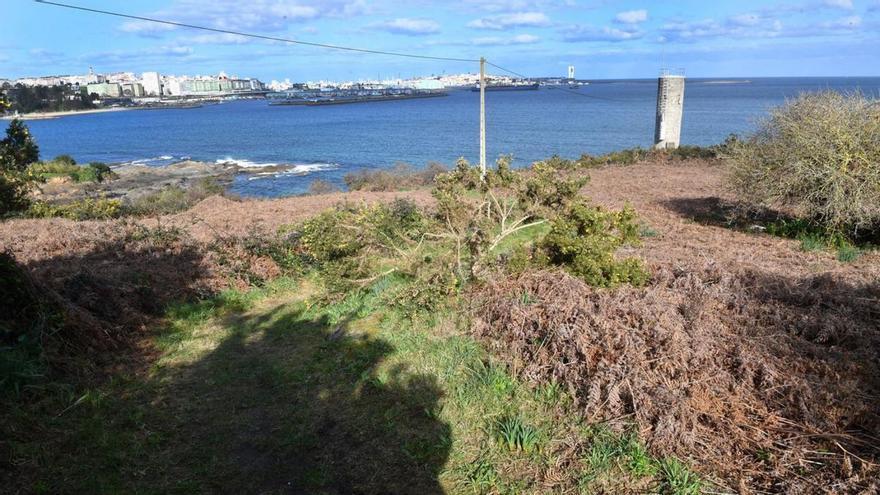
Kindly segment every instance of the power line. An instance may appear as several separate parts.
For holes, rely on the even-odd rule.
[[[44,0],[34,0],[38,3],[72,9],[81,11],[149,22],[174,26],[253,38],[316,47],[354,52],[412,58],[421,59],[479,63],[479,59],[473,59],[433,56],[409,53],[393,52],[336,45],[283,38],[209,27],[166,20],[133,15],[110,11]]]
[[[621,100],[597,96],[583,93],[566,88],[560,87],[549,87],[552,89],[564,91],[576,95],[589,98],[607,101],[618,102],[623,101]],[[531,79],[530,77],[498,65],[487,60],[485,63],[500,70],[524,79]]]

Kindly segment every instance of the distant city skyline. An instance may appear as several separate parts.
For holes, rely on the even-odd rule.
[[[591,79],[655,77],[661,66],[684,68],[690,77],[835,76],[880,76],[880,0],[801,0],[770,5],[766,2],[721,0],[711,3],[691,1],[668,3],[555,0],[452,0],[444,3],[421,0],[406,2],[351,0],[212,0],[165,0],[133,4],[100,0],[68,0],[78,5],[219,28],[315,42],[444,57],[485,58],[527,76],[566,76],[569,64],[577,67],[578,78]],[[74,11],[24,0],[11,0],[0,38],[0,78],[85,73],[90,65],[102,73],[121,71],[155,71],[165,74],[240,74],[266,81],[353,80],[475,72],[476,63],[407,59],[345,52],[259,40]]]

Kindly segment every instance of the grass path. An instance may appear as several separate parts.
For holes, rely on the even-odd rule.
[[[386,307],[386,293],[397,282],[386,277],[367,291],[326,307],[314,303],[311,284],[284,280],[251,292],[228,292],[215,299],[171,309],[168,326],[155,339],[162,354],[146,377],[119,377],[100,389],[43,403],[45,410],[62,410],[61,414],[44,414],[38,427],[55,434],[50,442],[12,444],[24,466],[33,468],[33,492],[56,493],[303,493],[326,494],[375,493],[489,493],[630,492],[654,488],[683,494],[696,487],[684,470],[685,490],[674,489],[680,465],[651,459],[637,441],[580,423],[564,393],[552,384],[534,389],[522,385],[492,363],[475,341],[457,330],[452,314],[439,314],[429,321],[404,319]]]

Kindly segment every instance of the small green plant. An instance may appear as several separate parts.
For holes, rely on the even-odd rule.
[[[801,251],[820,251],[825,249],[828,245],[827,239],[823,236],[809,233],[799,236],[800,245]]]
[[[661,460],[659,468],[661,479],[661,493],[669,495],[699,495],[702,490],[702,480],[686,466],[678,460],[671,458]]]
[[[488,493],[495,488],[498,482],[498,475],[492,463],[482,458],[473,463],[471,468],[467,473],[465,480],[467,485],[477,494],[483,494]]]
[[[645,224],[641,224],[639,230],[639,237],[644,238],[650,238],[655,237],[660,234],[654,229],[650,226]]]
[[[527,453],[535,452],[539,447],[540,435],[537,429],[527,424],[519,416],[507,416],[497,421],[495,427],[495,433],[496,439],[510,451],[521,451]]]
[[[837,259],[842,262],[846,263],[855,261],[861,256],[862,252],[858,247],[853,246],[849,244],[845,244],[838,247],[837,254]]]

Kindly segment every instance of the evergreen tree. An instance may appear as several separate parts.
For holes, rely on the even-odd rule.
[[[20,119],[13,119],[6,131],[6,137],[0,143],[0,171],[5,172],[24,172],[31,163],[36,163],[39,159],[39,149],[26,125]]]
[[[34,180],[27,172],[27,166],[39,160],[39,150],[28,129],[20,119],[13,119],[6,131],[6,137],[0,141],[0,216],[27,208],[29,204],[27,194]]]

